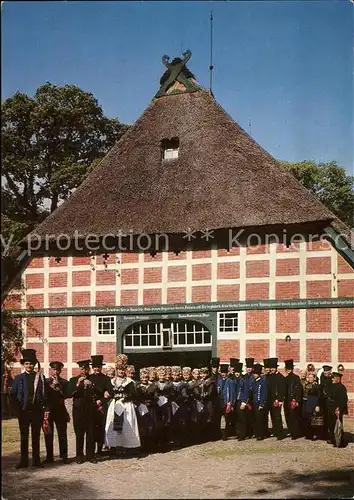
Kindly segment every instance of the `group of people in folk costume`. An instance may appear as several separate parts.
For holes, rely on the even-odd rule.
[[[52,375],[46,379],[40,369],[35,350],[23,349],[21,362],[25,371],[15,377],[11,386],[10,397],[19,420],[21,440],[21,460],[17,468],[28,467],[28,435],[31,426],[33,465],[40,468],[40,431],[44,430],[46,449],[46,464],[54,461],[53,445],[54,425],[58,434],[60,456],[64,464],[68,459],[67,425],[71,421],[64,400],[72,397],[72,413],[76,442],[76,461],[81,464],[86,460],[95,463],[106,449],[114,452],[120,449],[141,449],[148,452],[165,450],[174,445],[183,445],[227,438],[234,434],[240,441],[253,437],[259,440],[269,437],[268,421],[270,414],[273,434],[279,441],[285,437],[282,418],[282,407],[291,438],[296,439],[302,436],[313,439],[319,437],[327,439],[329,443],[335,444],[334,429],[338,419],[341,423],[347,411],[347,391],[341,380],[341,374],[324,365],[320,379],[309,365],[305,379],[295,374],[293,360],[285,361],[286,377],[278,371],[278,358],[263,359],[263,365],[254,362],[254,358],[246,358],[246,373],[243,375],[243,363],[233,357],[228,364],[220,364],[220,358],[212,358],[209,367],[198,368],[167,366],[140,368],[139,381],[135,381],[135,370],[125,354],[117,355],[115,368],[103,373],[103,355],[93,355],[90,360],[78,361],[80,373],[68,381],[61,377],[63,363],[56,361],[50,363]],[[38,362],[39,370],[35,371]]]

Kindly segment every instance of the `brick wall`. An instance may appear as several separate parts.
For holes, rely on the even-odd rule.
[[[306,327],[308,332],[320,332],[318,333],[330,332],[332,328],[331,319],[331,309],[326,309],[323,308],[319,309],[310,309],[306,310]]]
[[[25,283],[26,288],[28,289],[43,288],[44,286],[44,274],[40,273],[36,274],[29,274],[26,276]]]
[[[168,304],[181,303],[185,303],[186,299],[186,289],[183,287],[171,287],[173,288],[168,288],[167,293],[167,302]]]
[[[276,311],[276,333],[294,333],[299,331],[300,325],[300,317],[299,310],[293,309],[281,309]]]
[[[329,361],[331,360],[331,339],[307,339],[306,342],[307,356],[307,360],[311,360],[311,362],[316,363],[321,362],[326,360]]]
[[[269,340],[248,340],[247,338],[246,343],[246,357],[251,357],[255,358],[256,361],[261,362],[263,363],[263,359],[269,357]]]
[[[68,323],[67,317],[50,317],[49,320],[49,337],[66,337],[68,332],[67,331],[67,321]],[[43,319],[43,323],[44,321],[43,317],[39,319]]]
[[[277,259],[276,264],[276,275],[279,276],[295,276],[299,275],[300,269],[300,263],[299,258],[290,258],[286,259]]]
[[[239,341],[237,340],[218,340],[217,343],[217,347],[218,355],[220,359],[222,363],[223,361],[228,362],[231,357],[239,357]]]
[[[162,268],[145,268],[144,271],[144,275],[143,280],[144,278],[144,283],[161,283],[162,279]]]
[[[246,311],[246,334],[257,333],[269,333],[269,312],[262,310],[256,310],[252,311]]]
[[[51,273],[49,276],[49,287],[51,288],[66,287],[67,285],[67,273]]]
[[[292,339],[289,343],[281,339],[276,339],[276,355],[282,362],[289,359],[294,359],[295,363],[300,361],[300,341],[297,339]]]
[[[249,247],[246,252],[234,247],[230,251],[220,247],[213,255],[210,250],[194,251],[191,255],[184,251],[177,255],[170,251],[164,259],[161,252],[153,256],[145,252],[142,259],[136,252],[124,253],[118,257],[111,254],[107,261],[108,269],[104,268],[102,256],[75,256],[71,259],[63,258],[57,263],[54,258],[34,257],[27,265],[24,276],[26,307],[38,308],[49,307],[65,307],[68,303],[74,307],[127,305],[149,304],[197,302],[251,300],[345,297],[354,296],[354,271],[340,255],[336,254],[328,243],[313,242],[305,247],[298,244],[290,247],[276,244],[276,254],[269,251],[269,246]],[[260,360],[269,355],[277,355],[281,361],[291,357],[301,366],[308,362],[314,362],[317,367],[328,361],[335,367],[340,361],[345,365],[349,386],[353,392],[354,352],[353,339],[349,336],[354,333],[354,308],[332,309],[319,308],[302,311],[294,309],[270,311],[266,310],[252,310],[244,312],[244,322],[240,321],[239,330],[231,339],[218,338],[218,355],[227,359],[231,356],[253,356]],[[66,317],[32,318],[26,320],[26,338],[49,359],[54,355],[63,356],[70,364],[68,375],[72,372],[71,362],[93,353],[87,351],[87,338],[91,336],[91,318],[73,316],[71,320]],[[116,343],[96,338],[96,352],[113,359],[116,352]],[[5,308],[21,308],[21,295],[14,290],[14,294],[7,297]],[[71,359],[62,351],[67,345],[69,332],[73,337],[73,354]],[[81,357],[74,358],[74,343],[76,351],[83,348]],[[37,332],[49,339],[46,344],[41,343]],[[292,338],[290,343],[284,340],[288,333]],[[332,331],[337,335],[335,340],[330,337]],[[304,269],[305,274],[300,277],[300,269]],[[161,280],[164,275],[167,280],[167,284]],[[72,289],[66,289],[71,281]],[[91,270],[92,263],[96,269]]]

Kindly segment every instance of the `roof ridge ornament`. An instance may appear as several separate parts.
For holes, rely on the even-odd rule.
[[[194,75],[189,70],[186,66],[186,64],[190,59],[192,55],[192,51],[188,49],[182,53],[183,58],[177,57],[170,62],[170,56],[166,55],[162,56],[162,62],[167,69],[160,80],[160,89],[154,98],[166,95],[168,90],[175,82],[179,82],[183,89],[179,88],[174,89],[167,93],[172,94],[186,92],[192,92],[200,89],[201,87],[196,83]]]
[[[176,60],[180,61],[178,66],[180,66],[180,70],[182,70],[184,65],[190,60],[192,53],[188,48],[183,54],[182,52],[183,58],[184,59],[177,58],[172,61],[172,63],[169,63],[170,57],[166,55],[165,54],[162,58],[163,65],[164,64],[168,70],[172,65],[176,65]]]

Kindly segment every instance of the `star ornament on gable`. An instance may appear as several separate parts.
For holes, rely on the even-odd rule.
[[[183,237],[183,238],[188,240],[189,242],[193,240],[191,239],[196,239],[195,233],[198,231],[194,230],[191,230],[193,229],[189,228],[185,231],[182,231],[186,234]]]
[[[206,229],[201,231],[202,235],[201,238],[206,240],[208,242],[209,240],[214,238],[213,234],[214,230],[213,230]]]

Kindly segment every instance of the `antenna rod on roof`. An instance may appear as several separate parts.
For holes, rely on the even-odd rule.
[[[214,68],[213,63],[213,13],[211,10],[210,19],[210,63],[209,67],[210,77],[210,91],[212,91],[212,73]]]
[[[251,126],[251,120],[249,120],[249,135],[251,136],[252,135]]]

